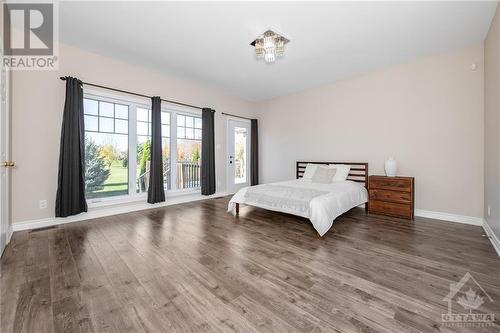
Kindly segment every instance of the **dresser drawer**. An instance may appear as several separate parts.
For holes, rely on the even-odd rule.
[[[369,189],[378,189],[395,191],[399,191],[412,192],[412,183],[411,179],[407,178],[389,177],[371,177],[369,180]]]
[[[412,219],[413,217],[412,207],[411,204],[406,204],[393,202],[389,202],[376,200],[370,200],[369,205],[369,212],[372,213],[392,216],[397,217],[401,217],[409,219]]]
[[[370,200],[376,200],[393,202],[411,204],[412,198],[412,192],[394,191],[378,189],[370,189],[369,194]]]

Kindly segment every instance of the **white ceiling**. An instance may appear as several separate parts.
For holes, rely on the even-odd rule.
[[[156,70],[213,85],[248,100],[264,100],[327,83],[375,69],[479,43],[484,41],[498,2],[473,2],[231,2],[60,2],[60,37],[62,42],[75,45],[88,50],[152,68]],[[254,50],[248,43],[270,27],[292,40],[286,47],[285,57],[270,65],[255,59]]]

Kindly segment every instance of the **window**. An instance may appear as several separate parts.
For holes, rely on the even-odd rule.
[[[151,110],[137,107],[137,145],[136,154],[137,152],[136,164],[137,174],[136,172],[137,182],[136,192],[147,192],[147,188],[149,183],[149,166],[151,159],[150,151],[151,143]]]
[[[235,153],[234,160],[235,184],[243,184],[247,182],[247,172],[246,168],[247,164],[246,160],[248,146],[247,148],[247,128],[234,126],[234,149]]]
[[[200,117],[177,114],[177,141],[176,145],[177,149],[177,156],[176,171],[177,175],[176,184],[178,189],[196,188],[200,187],[201,137],[201,128],[202,122]]]
[[[105,197],[143,195],[148,190],[151,155],[151,111],[149,105],[86,94],[84,100],[85,134],[86,194],[90,202],[101,200]],[[170,191],[185,190],[200,190],[201,127],[201,118],[198,114],[182,111],[178,108],[169,108],[163,104],[161,116],[162,136],[163,168],[165,189]]]
[[[137,169],[137,179],[136,190],[138,193],[147,191],[149,183],[149,175],[151,156],[151,110],[139,107],[137,107],[137,157],[136,161]],[[171,175],[170,168],[171,164],[170,157],[170,112],[161,111],[162,133],[162,153],[164,181],[165,189],[171,189]]]
[[[95,198],[128,194],[128,128],[129,107],[126,105],[84,98],[84,105],[85,139],[85,162],[86,168],[85,172],[86,194],[87,198]]]

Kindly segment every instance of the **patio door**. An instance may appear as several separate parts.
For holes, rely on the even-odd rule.
[[[0,84],[0,255],[2,254],[8,240],[9,231],[10,207],[10,183],[10,170],[14,165],[14,163],[10,161],[10,155],[9,151],[10,143],[10,125],[8,106],[9,104],[8,98],[9,94],[9,73],[2,63],[0,69],[1,73]]]
[[[245,121],[232,119],[228,119],[227,131],[228,135],[227,141],[228,153],[227,159],[228,185],[227,183],[229,193],[235,193],[241,188],[250,185],[250,134],[250,121]]]

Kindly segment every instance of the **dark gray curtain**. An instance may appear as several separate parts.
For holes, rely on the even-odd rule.
[[[202,113],[202,138],[201,161],[201,191],[202,195],[209,195],[214,194],[216,190],[215,175],[215,150],[214,127],[214,110],[207,108],[203,108]]]
[[[151,122],[152,120],[151,143],[151,158],[149,182],[147,202],[152,204],[165,201],[164,179],[163,174],[162,149],[161,124],[161,97],[152,97]]]
[[[259,156],[258,149],[258,124],[257,119],[251,119],[251,136],[250,159],[251,181],[251,185],[259,185],[259,161],[258,154]]]
[[[61,133],[59,161],[58,182],[58,186],[56,196],[55,213],[56,217],[65,217],[87,211],[87,205],[85,197],[85,181],[84,176],[85,172],[84,151],[85,142],[84,129],[83,92],[81,81],[75,78],[70,77],[66,77],[66,93]]]

